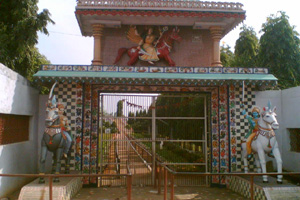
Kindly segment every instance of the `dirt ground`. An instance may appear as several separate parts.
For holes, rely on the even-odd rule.
[[[224,188],[199,187],[198,187],[175,187],[175,200],[189,200],[193,199],[208,200],[245,200],[247,199],[236,193],[235,193],[228,189]],[[80,191],[72,200],[127,200],[127,191],[126,187],[104,187],[102,188],[84,188],[80,190]],[[152,187],[132,187],[132,200],[163,200],[163,190],[161,195],[157,195],[157,190]],[[9,200],[17,200],[19,192],[15,192],[15,193],[9,196]],[[170,199],[169,194],[168,195],[168,199]]]
[[[196,187],[175,187],[175,200],[188,200],[192,199],[211,200],[243,200],[247,199],[232,191],[224,188]],[[101,200],[127,200],[127,191],[125,187],[111,187],[109,188],[100,188],[96,189],[86,188],[82,189],[72,200],[82,200],[86,199]],[[132,187],[132,200],[163,200],[163,190],[161,195],[157,195],[157,190],[152,187]],[[167,199],[170,199],[169,194]]]

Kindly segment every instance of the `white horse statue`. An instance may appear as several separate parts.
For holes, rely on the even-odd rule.
[[[282,174],[282,161],[281,156],[275,134],[274,130],[279,129],[279,124],[277,121],[275,112],[277,107],[271,108],[271,104],[269,101],[268,107],[264,107],[260,117],[258,121],[258,130],[256,135],[256,139],[253,140],[251,146],[253,152],[258,173],[266,173],[266,166],[265,153],[273,153],[277,163],[277,172]],[[244,162],[244,169],[245,173],[248,173],[248,164],[246,147],[246,143],[244,141],[242,144],[242,155]],[[277,175],[277,183],[282,185],[282,175]],[[263,182],[266,183],[269,181],[267,175],[263,175]]]

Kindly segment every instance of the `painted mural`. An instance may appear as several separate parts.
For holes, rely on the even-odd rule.
[[[120,60],[123,54],[127,53],[130,59],[127,63],[128,66],[132,66],[139,60],[147,62],[153,65],[155,61],[164,60],[171,66],[176,66],[175,62],[171,58],[169,55],[171,51],[174,41],[180,41],[183,39],[179,35],[179,29],[176,27],[172,29],[166,26],[162,28],[160,27],[155,27],[159,31],[156,35],[154,31],[154,27],[151,27],[144,26],[144,29],[140,34],[136,26],[130,26],[126,34],[127,39],[139,46],[132,47],[128,49],[126,48],[121,48],[118,50],[118,54],[114,63],[115,64]]]

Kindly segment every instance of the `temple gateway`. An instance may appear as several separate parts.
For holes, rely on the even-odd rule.
[[[71,156],[71,170],[88,174],[113,174],[124,173],[128,165],[133,171],[133,185],[154,185],[156,178],[157,165],[166,165],[177,172],[203,172],[220,173],[220,176],[187,178],[183,176],[175,180],[178,185],[202,185],[225,186],[230,180],[221,174],[242,171],[241,142],[247,132],[248,124],[242,114],[241,102],[244,102],[246,109],[250,110],[255,103],[255,92],[277,85],[277,79],[265,68],[223,67],[220,58],[220,40],[243,21],[246,16],[241,3],[222,3],[198,1],[157,0],[153,1],[143,0],[134,1],[108,0],[78,0],[75,15],[83,37],[94,37],[94,55],[90,65],[44,65],[34,76],[36,81],[41,84],[51,85],[57,82],[54,92],[58,101],[66,103],[66,113],[71,125],[71,134],[75,142]],[[107,185],[125,185],[124,179],[96,178],[84,178],[84,185],[94,186]]]

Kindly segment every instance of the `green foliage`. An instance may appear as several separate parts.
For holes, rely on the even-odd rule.
[[[299,85],[300,75],[300,48],[299,50],[300,41],[298,37],[299,34],[295,31],[293,26],[290,25],[288,19],[290,18],[283,12],[279,12],[278,15],[272,15],[267,18],[267,22],[263,24],[261,32],[263,33],[260,39],[260,49],[258,55],[258,60],[260,66],[269,68],[271,73],[275,75],[279,79],[278,83],[280,88],[282,89]]]
[[[117,133],[118,131],[117,125],[115,121],[113,121],[111,125],[111,133]]]
[[[141,133],[146,134],[148,131],[148,127],[150,127],[150,120],[144,119],[138,119],[141,117],[147,117],[152,115],[145,110],[139,110],[141,111],[136,111],[135,117],[136,115],[137,119],[132,119],[128,120],[128,123],[131,127],[137,133]],[[129,113],[130,116],[133,117],[134,117],[134,115],[133,113]]]
[[[108,121],[104,121],[103,124],[102,129],[103,127],[103,131],[105,134],[106,129],[110,129],[110,133],[117,133],[119,131],[117,127],[117,125],[115,121],[112,121],[111,123]]]
[[[255,67],[256,65],[256,58],[258,50],[258,39],[254,30],[252,27],[247,27],[245,24],[241,29],[238,40],[236,41],[235,48],[235,53],[234,51],[235,57],[233,66],[238,67]]]
[[[128,115],[128,117],[130,117],[127,122],[128,125],[133,125],[134,123],[134,118],[133,120],[134,114],[133,112],[129,112]]]
[[[123,102],[121,99],[119,102],[118,100],[117,107],[117,117],[121,117],[123,114]]]
[[[221,47],[220,54],[220,58],[223,66],[226,67],[232,67],[234,59],[234,55],[232,51],[229,49],[232,48],[228,45],[222,45]]]
[[[40,31],[45,34],[48,34],[46,27],[48,23],[55,23],[50,18],[50,14],[48,10],[44,10],[40,13],[38,13],[38,5],[37,7],[38,0],[19,1],[11,0],[9,1],[1,1],[0,6],[0,62],[19,73],[30,80],[32,79],[32,75],[37,71],[40,64],[46,64],[50,62],[45,57],[39,53],[38,49],[34,46],[38,43],[38,37],[37,32]]]
[[[180,94],[176,94],[176,97],[164,97],[164,94],[163,94],[157,98],[156,104],[157,108],[156,112],[158,117],[203,117],[204,110],[204,102],[202,97],[192,96],[188,97],[184,93],[181,98]],[[203,121],[196,119],[183,120],[185,119],[178,120],[170,119],[169,120],[157,121],[157,126],[159,131],[160,137],[168,137],[172,139],[202,139],[202,135],[203,135],[202,131],[204,127]]]

